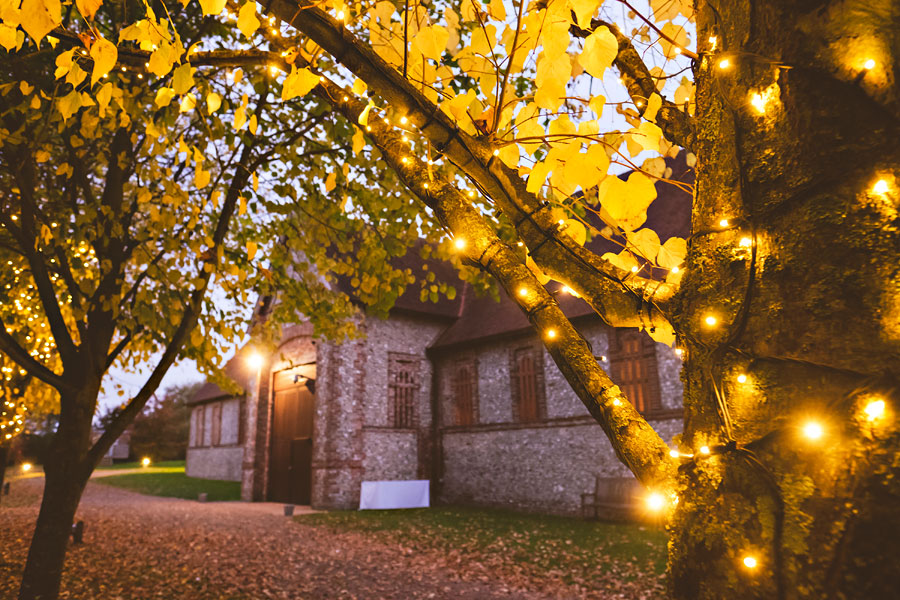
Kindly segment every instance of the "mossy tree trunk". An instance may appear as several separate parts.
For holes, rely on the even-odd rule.
[[[896,556],[900,555],[900,440],[896,426],[900,364],[900,223],[897,185],[900,180],[900,114],[895,77],[900,65],[900,5],[896,2],[799,3],[768,0],[749,3],[697,3],[698,40],[711,53],[710,37],[716,37],[715,57],[703,56],[696,66],[698,167],[692,239],[686,273],[671,316],[686,351],[684,453],[708,446],[712,454],[685,460],[679,471],[680,500],[671,525],[670,588],[676,598],[895,598],[900,585]],[[884,414],[873,418],[864,408],[879,399],[886,402]],[[755,569],[743,564],[746,556],[757,560]]]

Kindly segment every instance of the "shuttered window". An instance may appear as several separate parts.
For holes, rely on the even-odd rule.
[[[415,358],[405,358],[394,354],[389,360],[389,421],[394,428],[416,428],[417,420],[416,409],[419,384],[419,360]]]
[[[456,425],[465,426],[474,425],[476,421],[475,413],[476,393],[476,373],[474,361],[462,361],[455,364],[452,383],[454,403],[454,421]]]
[[[622,390],[626,397],[641,413],[648,414],[662,409],[660,398],[655,343],[647,334],[635,329],[616,329],[614,335],[615,341],[614,350],[611,354],[611,374],[613,379]]]
[[[543,370],[540,361],[541,355],[539,349],[530,346],[516,349],[512,353],[511,378],[513,397],[513,418],[519,422],[533,422],[541,420],[544,412],[543,383]]]

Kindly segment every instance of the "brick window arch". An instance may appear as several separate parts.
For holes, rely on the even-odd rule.
[[[513,420],[517,422],[536,422],[546,418],[546,403],[544,389],[544,377],[541,351],[539,347],[531,345],[512,349],[510,356],[510,375],[513,404]]]
[[[477,423],[477,368],[474,360],[464,359],[456,362],[453,367],[451,384],[452,389],[454,424],[461,426],[469,426]]]
[[[416,428],[418,422],[417,407],[417,401],[420,384],[419,377],[420,358],[396,353],[390,353],[389,358],[388,388],[389,396],[389,411],[388,420],[392,427],[400,429]]]
[[[646,333],[636,329],[617,328],[613,330],[614,343],[610,355],[611,377],[622,390],[638,411],[644,414],[651,414],[662,410],[656,349],[656,344]]]

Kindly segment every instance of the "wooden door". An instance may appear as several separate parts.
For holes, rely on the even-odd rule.
[[[291,373],[276,373],[274,382],[273,415],[270,454],[268,496],[270,501],[304,505],[310,503],[311,493],[313,421],[314,397],[304,384],[304,378]]]

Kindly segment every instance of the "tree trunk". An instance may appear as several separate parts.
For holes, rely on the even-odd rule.
[[[3,486],[5,482],[5,474],[10,448],[10,443],[0,444],[0,502],[2,502],[3,492]]]
[[[19,600],[53,600],[58,597],[64,561],[75,513],[85,486],[94,466],[87,458],[91,445],[91,425],[94,405],[99,385],[98,381],[82,386],[79,392],[70,398],[61,398],[62,411],[59,428],[54,435],[44,463],[45,483],[40,510],[28,554],[19,593]]]
[[[675,598],[895,598],[900,582],[896,561],[900,551],[900,439],[895,421],[900,366],[900,225],[897,184],[900,180],[900,113],[895,81],[900,53],[897,0],[819,3],[759,0],[751,3],[696,3],[700,60],[696,67],[698,136],[695,150],[699,158],[691,246],[673,320],[685,350],[685,429],[680,450],[687,455],[679,472],[678,501],[671,525],[669,584]],[[876,67],[863,69],[871,57]]]

